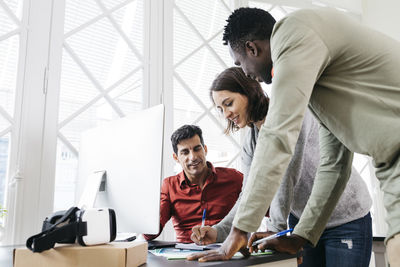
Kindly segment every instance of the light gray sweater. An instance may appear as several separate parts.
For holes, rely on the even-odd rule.
[[[270,216],[267,222],[267,230],[277,232],[287,229],[287,219],[290,211],[295,217],[300,218],[306,204],[311,193],[319,161],[318,123],[307,109],[293,157],[283,178],[278,190],[273,199],[270,208]],[[353,167],[349,181],[341,197],[328,222],[326,228],[338,226],[365,216],[369,211],[372,205],[372,201],[365,183],[357,172]],[[241,156],[242,162],[242,171],[244,175],[243,188],[244,188],[250,168],[259,132],[255,124],[247,134],[243,147]],[[221,222],[214,226],[217,230],[217,242],[223,242],[228,235],[240,201],[240,196],[236,203],[230,212]]]

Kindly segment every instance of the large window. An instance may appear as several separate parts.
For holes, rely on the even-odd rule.
[[[209,97],[209,88],[216,75],[233,64],[227,49],[222,43],[222,34],[226,19],[233,9],[228,5],[230,1],[217,0],[198,1],[176,0],[174,8],[174,38],[173,42],[174,68],[174,89],[173,93],[174,109],[174,129],[186,124],[197,124],[202,128],[205,142],[208,147],[208,154],[207,159],[218,166],[228,166],[239,167],[238,161],[240,148],[239,135],[227,136],[223,134],[225,124],[224,120],[215,110]],[[180,171],[181,167],[177,166],[176,171]]]
[[[6,222],[10,234],[8,240],[12,243],[22,243],[26,237],[39,229],[43,218],[53,210],[65,209],[73,204],[78,163],[80,134],[84,131],[107,121],[128,115],[137,110],[162,102],[166,104],[168,134],[183,124],[197,124],[203,129],[205,141],[209,150],[207,158],[217,166],[240,167],[239,160],[241,131],[232,136],[224,136],[225,121],[215,110],[210,100],[208,91],[212,81],[219,72],[233,65],[226,46],[222,46],[222,34],[226,19],[233,10],[241,5],[256,6],[270,11],[278,19],[298,8],[307,7],[317,4],[334,5],[334,0],[309,1],[177,0],[173,1],[139,0],[0,0],[0,203],[9,210]],[[373,174],[368,159],[357,155],[354,165],[368,181]],[[180,166],[169,166],[165,171],[165,177],[181,170]],[[376,184],[369,187],[372,193],[377,191]],[[170,150],[169,135],[164,145]],[[359,5],[351,5],[350,11],[357,9]],[[169,154],[165,162],[172,161]],[[343,9],[346,2],[340,1]],[[263,87],[269,93],[268,86]]]
[[[22,7],[23,1],[13,0],[15,1],[0,1],[0,205],[4,206],[5,202],[5,197],[8,181],[7,177],[10,152],[10,145],[12,141],[12,132],[18,122],[14,121],[15,98],[16,92],[20,42],[22,26],[21,25]],[[0,216],[0,222],[3,220]]]
[[[77,177],[77,168],[80,136],[83,131],[97,126],[103,122],[122,117],[142,108],[143,78],[143,47],[144,13],[143,0],[119,1],[106,1],[102,0],[94,1],[66,0],[64,28],[64,40],[62,58],[58,128],[55,195],[54,209],[59,210],[73,205],[75,198],[75,184]]]

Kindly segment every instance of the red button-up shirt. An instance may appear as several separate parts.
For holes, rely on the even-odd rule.
[[[144,235],[147,241],[155,238],[161,233],[162,229],[171,217],[176,234],[178,242],[187,243],[193,242],[190,240],[192,226],[201,225],[203,210],[206,209],[206,216],[205,225],[214,225],[223,219],[232,208],[240,194],[243,180],[243,174],[236,170],[231,168],[214,167],[210,162],[206,162],[211,171],[206,180],[202,190],[197,184],[190,184],[186,178],[183,171],[177,175],[166,178],[163,181],[161,190],[160,217],[160,233],[157,235]]]

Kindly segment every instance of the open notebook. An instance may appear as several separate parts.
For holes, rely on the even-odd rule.
[[[176,249],[193,250],[201,251],[202,250],[207,250],[218,249],[220,246],[221,248],[222,243],[215,243],[207,245],[198,245],[194,243],[177,243],[175,246]]]
[[[166,258],[169,260],[182,260],[186,259],[187,256],[191,254],[196,253],[196,251],[192,250],[183,249],[169,248],[164,248],[160,249],[150,250],[148,251],[157,256],[161,256]],[[251,256],[255,256],[270,255],[274,253],[274,252],[270,250],[266,250],[265,252],[261,252],[261,251],[252,253]],[[233,257],[233,259],[238,259],[243,258],[243,255],[239,252],[237,252]]]

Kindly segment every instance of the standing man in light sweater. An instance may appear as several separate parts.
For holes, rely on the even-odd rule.
[[[292,235],[268,241],[264,247],[295,253],[307,242],[316,244],[348,181],[354,152],[371,156],[383,191],[389,229],[386,238],[388,258],[391,266],[400,266],[400,188],[400,44],[387,36],[363,26],[340,12],[330,9],[301,10],[292,13],[277,23],[268,12],[259,9],[241,8],[231,13],[224,34],[224,40],[228,46],[236,65],[240,66],[249,77],[268,83],[272,82],[272,66],[274,70],[270,108],[265,124],[261,127],[249,176],[230,234],[219,251],[200,259],[230,259],[235,252],[248,246],[247,233],[255,231],[270,204],[291,159],[299,134],[307,105],[320,123],[320,164],[309,201]]]

